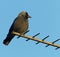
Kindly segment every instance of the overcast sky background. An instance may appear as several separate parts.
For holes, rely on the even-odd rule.
[[[42,33],[38,36],[37,37],[37,38],[42,39],[46,36],[48,35],[51,36],[47,39],[46,40],[46,41],[51,42],[52,42],[57,39],[60,38],[60,0],[0,0],[0,57],[49,57],[47,56],[52,57],[60,57],[60,49],[56,50],[54,49],[57,47],[54,47],[50,46],[46,48],[45,46],[47,45],[40,43],[38,45],[34,44],[36,43],[35,41],[31,41],[31,40],[27,42],[25,40],[27,39],[21,38],[18,39],[15,37],[8,46],[3,45],[3,43],[2,43],[6,36],[11,25],[13,21],[21,11],[27,11],[31,17],[33,18],[29,19],[29,28],[30,32],[28,33],[27,34],[27,35],[32,36],[39,32]],[[60,44],[60,41],[58,41],[57,44]]]

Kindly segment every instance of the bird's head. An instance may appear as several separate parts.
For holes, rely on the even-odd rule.
[[[27,19],[32,17],[30,16],[29,16],[27,12],[23,11],[18,15],[21,16]]]

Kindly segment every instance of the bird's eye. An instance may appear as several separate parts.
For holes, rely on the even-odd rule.
[[[27,17],[28,15],[28,13],[26,12]]]

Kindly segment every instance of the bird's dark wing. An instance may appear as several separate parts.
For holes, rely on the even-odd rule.
[[[17,17],[16,17],[11,26],[9,30],[9,34],[10,33],[14,30],[14,25],[15,21],[19,18]]]
[[[16,18],[10,28],[6,38],[4,39],[3,44],[8,45],[15,35],[13,34],[12,33],[14,29],[14,22],[15,24]]]

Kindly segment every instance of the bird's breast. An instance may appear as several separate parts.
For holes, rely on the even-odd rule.
[[[22,20],[24,19],[17,21],[16,21],[14,26],[14,30],[19,33],[22,34],[27,31],[28,27],[28,20]]]

